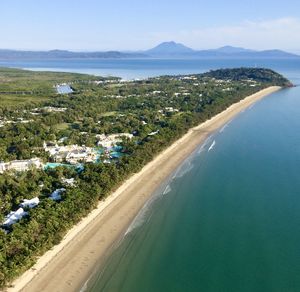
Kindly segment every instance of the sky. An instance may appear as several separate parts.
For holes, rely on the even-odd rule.
[[[277,1],[273,0],[205,0],[116,0],[112,1],[92,0],[0,0],[0,48],[9,49],[25,49],[38,50],[65,49],[77,51],[134,50],[142,50],[151,48],[163,41],[174,41],[182,43],[195,49],[208,49],[229,45],[261,50],[275,48],[300,53],[300,0]]]

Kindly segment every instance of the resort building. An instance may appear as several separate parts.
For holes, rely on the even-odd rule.
[[[77,184],[76,183],[74,178],[66,179],[68,178],[63,178],[62,181],[64,184],[69,186],[73,187]]]
[[[62,146],[58,146],[57,144],[53,146],[48,146],[44,141],[44,148],[46,152],[48,152],[55,162],[61,162],[65,161],[71,164],[76,164],[80,162],[94,162],[97,158],[98,154],[97,153],[93,148],[84,146],[72,145]]]
[[[122,142],[122,138],[126,138],[131,139],[133,138],[133,135],[128,133],[117,133],[119,134],[104,135],[106,134],[96,135],[96,137],[98,140],[97,145],[106,148],[110,148],[114,146],[118,143],[120,143]]]
[[[44,106],[46,107],[38,108],[34,108],[31,113],[32,114],[38,113],[43,111],[46,112],[64,112],[68,109],[66,108],[55,107],[49,106]]]
[[[2,173],[6,171],[26,171],[32,168],[42,168],[43,165],[40,159],[38,158],[32,158],[34,159],[24,160],[17,160],[11,161],[7,163],[4,162],[0,163],[0,173]]]

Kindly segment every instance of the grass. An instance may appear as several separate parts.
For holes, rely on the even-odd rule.
[[[57,96],[56,90],[54,87],[55,84],[66,83],[76,83],[85,82],[91,80],[95,80],[100,78],[90,75],[73,73],[55,72],[37,72],[26,70],[7,68],[0,68],[0,107],[7,106],[14,106],[26,103],[30,104],[48,100],[53,97]]]
[[[112,111],[110,112],[106,112],[101,114],[100,116],[103,117],[115,116],[117,113],[116,111]]]
[[[69,128],[70,124],[68,123],[59,123],[61,124],[57,124],[53,127],[55,127],[55,129],[60,130],[65,130]]]
[[[0,107],[11,107],[19,105],[28,104],[33,104],[49,100],[49,98],[47,97],[31,95],[17,95],[0,94]]]

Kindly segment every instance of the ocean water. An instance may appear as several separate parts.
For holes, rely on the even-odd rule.
[[[192,291],[215,292],[283,292],[300,291],[300,87],[295,87],[277,92],[263,99],[241,113],[230,122],[218,130],[185,161],[156,192],[132,223],[122,241],[116,244],[105,265],[96,269],[86,287],[86,291],[131,292],[171,292]],[[211,60],[207,61],[173,60],[145,60],[106,60],[96,63],[67,64],[49,63],[39,64],[40,68],[47,68],[78,71],[84,70],[88,73],[102,74],[106,69],[109,75],[116,75],[125,78],[138,78],[166,74],[196,73],[219,67],[262,66],[275,69],[289,78],[297,85],[300,81],[300,62],[295,60],[260,61],[242,60]],[[29,68],[38,68],[37,63],[24,63],[17,66]]]
[[[296,72],[300,67],[300,58],[287,60],[285,59],[270,59],[266,60],[260,59],[237,59],[233,60],[227,59],[198,59],[194,60],[188,59],[108,59],[88,59],[78,60],[74,59],[66,60],[29,60],[23,61],[19,60],[13,61],[6,61],[0,60],[0,66],[4,66],[29,69],[34,70],[74,72],[91,74],[105,76],[118,76],[124,79],[133,79],[172,74],[191,74],[204,72],[213,69],[239,67],[243,66],[254,67],[266,67],[281,71],[295,70]]]
[[[300,291],[300,139],[300,89],[296,87],[272,94],[244,111],[229,123],[215,133],[189,157],[167,182],[158,189],[154,197],[144,208],[129,228],[123,240],[117,244],[104,266],[99,267],[87,285],[87,291],[157,292],[170,291],[238,292],[269,291]],[[281,70],[296,83],[300,81],[300,70]]]

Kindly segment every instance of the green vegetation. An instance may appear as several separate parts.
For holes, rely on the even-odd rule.
[[[42,158],[44,162],[52,160],[48,153],[43,150],[43,142],[63,139],[63,143],[69,145],[75,144],[96,147],[97,135],[117,133],[134,133],[134,139],[123,139],[122,150],[125,154],[113,163],[85,163],[83,171],[78,173],[71,167],[59,167],[47,170],[33,169],[26,172],[5,172],[0,175],[0,223],[11,210],[16,210],[23,199],[30,199],[37,196],[41,203],[35,208],[27,210],[28,215],[10,227],[0,230],[0,285],[4,286],[33,265],[37,257],[59,242],[70,228],[97,205],[98,201],[104,199],[132,174],[138,171],[161,151],[188,131],[188,129],[206,120],[247,96],[271,85],[290,86],[289,81],[273,71],[265,69],[252,69],[243,68],[212,71],[206,74],[183,76],[164,76],[141,81],[121,82],[115,78],[106,79],[93,76],[67,73],[32,72],[13,69],[0,69],[0,91],[20,91],[33,92],[25,95],[21,101],[12,94],[6,94],[5,102],[0,105],[0,161],[10,161],[16,159]],[[57,95],[53,88],[54,83],[72,83],[73,93],[65,95]],[[49,199],[49,195],[57,188],[66,188],[61,200],[57,202]],[[76,183],[73,187],[65,185],[63,178],[74,178]],[[49,111],[48,107],[65,110],[59,111]]]
[[[247,68],[247,70],[244,68],[235,68],[233,69],[222,69],[215,71],[211,71],[207,73],[203,74],[204,76],[218,78],[216,79],[221,79],[239,81],[248,80],[250,79],[255,80],[258,82],[271,83],[276,84],[279,86],[291,86],[292,84],[288,81],[281,75],[272,70],[261,68],[260,69],[254,68]]]
[[[45,72],[37,72],[8,68],[0,68],[0,107],[2,108],[6,106],[18,106],[21,104],[30,104],[50,100],[56,97],[56,91],[54,86],[57,84],[66,83],[73,84],[86,82],[96,80],[101,80],[101,78],[89,75],[69,73]]]

